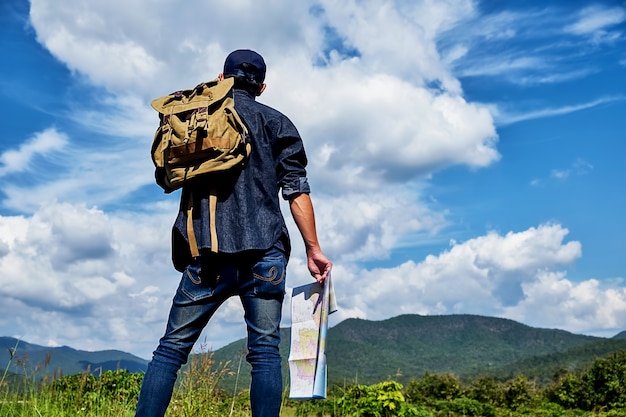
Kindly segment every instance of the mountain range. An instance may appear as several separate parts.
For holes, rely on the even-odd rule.
[[[626,348],[626,332],[622,332],[612,338],[606,338],[575,334],[557,329],[546,329],[531,327],[509,319],[471,315],[444,315],[438,316],[403,315],[381,321],[372,321],[360,319],[348,319],[329,329],[326,349],[329,384],[374,383],[390,378],[403,383],[428,373],[451,373],[461,378],[473,378],[479,376],[492,376],[502,380],[522,374],[541,383],[547,383],[558,373],[564,370],[573,371],[589,366],[595,359]],[[58,371],[64,375],[86,371],[126,369],[132,372],[145,371],[148,361],[125,352],[110,350],[95,352],[80,351],[67,347],[44,347],[6,337],[0,337],[0,363],[9,363],[11,350],[17,346],[10,371],[42,369],[49,374]],[[249,383],[249,366],[245,361],[245,339],[241,339],[213,352],[215,362],[236,372],[240,366],[237,387],[246,387]],[[281,347],[286,379],[290,337],[290,328],[283,328]],[[236,376],[224,377],[221,385],[229,389],[234,387]]]
[[[370,384],[391,378],[404,384],[413,378],[419,378],[426,373],[450,373],[465,379],[487,376],[505,380],[522,374],[541,383],[550,382],[556,374],[564,370],[573,371],[592,365],[593,360],[613,352],[626,349],[626,333],[622,332],[614,338],[604,338],[576,334],[557,329],[534,328],[509,319],[469,315],[446,315],[436,316],[402,315],[382,321],[372,321],[360,319],[348,319],[329,329],[326,349],[329,385],[344,385],[354,383]],[[245,350],[245,340],[239,340],[214,352],[214,360],[218,363],[229,363],[230,368],[236,370]],[[289,351],[289,329],[283,329],[281,349],[285,363],[285,379],[287,374],[286,358]],[[239,386],[245,386],[248,382],[249,367],[244,360],[239,377]],[[226,380],[225,385],[233,386]]]
[[[33,344],[10,337],[0,337],[0,364],[10,364],[8,371],[18,374],[35,375],[39,376],[50,375],[59,376],[77,374],[89,370],[97,375],[101,372],[109,370],[125,369],[131,372],[140,372],[145,371],[148,361],[128,353],[116,350],[108,350],[91,352],[74,349],[66,346],[58,347],[50,347]]]

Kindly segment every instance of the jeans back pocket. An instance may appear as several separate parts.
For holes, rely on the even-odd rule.
[[[258,295],[265,295],[269,296],[284,295],[285,291],[286,266],[287,266],[286,256],[279,249],[271,249],[253,266],[252,271],[253,277],[255,282],[254,293]]]

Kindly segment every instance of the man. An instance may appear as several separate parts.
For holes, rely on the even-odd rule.
[[[201,332],[220,305],[234,294],[239,296],[243,306],[248,336],[246,360],[252,365],[250,395],[252,417],[278,417],[282,396],[281,358],[279,352],[281,311],[285,290],[285,273],[291,247],[286,225],[279,206],[279,191],[288,202],[291,213],[304,241],[309,271],[315,280],[323,283],[333,265],[320,249],[305,169],[307,160],[301,138],[293,123],[283,114],[254,100],[267,88],[264,83],[266,68],[264,60],[258,53],[248,50],[236,50],[227,56],[220,79],[234,77],[234,107],[248,128],[252,152],[246,165],[239,172],[201,177],[183,188],[179,213],[173,228],[172,246],[174,266],[183,273],[170,313],[165,334],[160,341],[146,372],[135,416],[163,416],[169,404],[178,370],[186,361]],[[187,235],[188,207],[191,203],[193,231],[200,251],[200,257],[191,257]],[[211,250],[211,221],[215,221],[220,251]],[[209,198],[209,189],[217,190],[217,203],[212,220]]]

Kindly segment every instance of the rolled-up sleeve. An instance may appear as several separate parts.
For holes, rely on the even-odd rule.
[[[308,162],[306,154],[302,140],[297,130],[290,120],[285,117],[281,122],[281,125],[277,139],[276,148],[279,152],[276,156],[276,172],[279,186],[282,191],[282,197],[287,200],[301,193],[310,193],[310,188],[307,177],[306,166]]]
[[[283,185],[282,190],[282,196],[286,201],[302,193],[310,193],[310,189],[307,177],[299,177],[295,185],[289,184]]]

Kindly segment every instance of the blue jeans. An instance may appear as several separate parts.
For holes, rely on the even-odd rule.
[[[135,417],[162,417],[165,413],[171,398],[178,371],[185,362],[201,332],[220,305],[233,295],[239,295],[244,309],[248,336],[246,360],[252,365],[250,399],[253,417],[278,417],[282,398],[281,357],[279,353],[280,331],[279,327],[285,290],[286,256],[282,251],[273,248],[256,256],[244,255],[230,255],[214,258],[208,262],[193,261],[183,272],[181,281],[173,300],[165,334],[159,343],[145,373]]]

